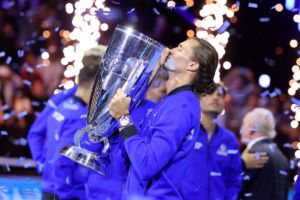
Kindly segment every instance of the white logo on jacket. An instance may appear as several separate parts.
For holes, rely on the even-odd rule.
[[[194,149],[199,149],[204,145],[200,142],[196,142],[194,146]]]
[[[61,120],[62,122],[65,118],[62,114],[56,111],[54,111],[52,115],[53,118],[60,122]]]
[[[218,149],[216,153],[219,155],[223,156],[227,156],[227,147],[223,144],[221,144]]]

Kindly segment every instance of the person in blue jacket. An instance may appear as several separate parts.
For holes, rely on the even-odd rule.
[[[86,200],[102,199],[106,199],[117,200],[124,198],[122,195],[122,189],[123,185],[126,181],[128,173],[128,160],[124,145],[120,136],[116,134],[110,138],[110,148],[109,152],[110,158],[110,162],[112,166],[108,172],[105,176],[94,171],[90,172],[86,185]],[[143,120],[147,118],[161,99],[166,95],[165,92],[166,87],[165,83],[168,77],[167,78],[166,70],[161,69],[158,73],[153,82],[147,91],[145,96],[143,100],[139,103],[137,107],[131,114],[131,118],[137,126],[138,130],[142,128],[143,124]],[[103,184],[99,184],[100,180]]]
[[[158,64],[163,66],[167,69],[169,77],[166,83],[167,96],[162,99],[143,123],[142,129],[138,130],[135,124],[130,119],[129,106],[130,102],[130,98],[125,96],[123,90],[118,90],[116,94],[113,98],[109,106],[110,114],[119,121],[120,125],[119,130],[124,142],[125,149],[130,161],[130,167],[125,189],[130,194],[144,195],[158,199],[182,199],[181,185],[185,180],[185,173],[189,162],[190,152],[193,148],[200,124],[200,105],[198,99],[192,90],[196,90],[199,93],[211,93],[214,89],[213,77],[218,63],[218,55],[215,49],[209,43],[204,40],[196,38],[192,38],[182,42],[175,48],[171,50],[166,48],[161,57]]]
[[[88,176],[89,170],[62,156],[58,153],[60,149],[69,144],[73,144],[73,136],[77,130],[84,127],[86,123],[87,108],[87,104],[89,101],[95,76],[99,67],[101,57],[99,52],[97,55],[93,54],[89,54],[85,55],[82,61],[84,66],[80,71],[78,78],[78,87],[74,95],[73,95],[61,102],[56,107],[52,106],[45,111],[43,115],[44,119],[40,118],[39,121],[46,121],[46,126],[41,129],[37,129],[33,126],[28,136],[29,144],[34,160],[43,164],[42,181],[42,199],[44,200],[57,198],[62,199],[83,199],[85,195],[85,189],[84,182]]]
[[[294,188],[295,192],[293,198],[293,200],[300,200],[300,169],[298,172],[298,176],[296,181],[295,184]]]
[[[192,152],[192,158],[187,171],[185,175],[187,180],[183,185],[184,197],[185,199],[220,200],[236,200],[242,184],[242,179],[241,175],[242,171],[242,162],[237,138],[232,132],[217,124],[218,115],[220,115],[224,109],[224,100],[226,93],[226,88],[221,84],[217,84],[217,87],[213,94],[210,95],[200,96],[201,114],[201,123],[200,132]]]
[[[42,173],[43,169],[43,164],[45,159],[44,154],[44,146],[45,142],[47,125],[47,121],[45,120],[58,106],[61,102],[74,95],[77,89],[77,88],[76,84],[75,86],[69,89],[61,91],[58,93],[50,97],[41,113],[40,113],[31,126],[29,131],[27,135],[29,145],[32,157],[35,162],[37,166],[37,171],[38,173]]]

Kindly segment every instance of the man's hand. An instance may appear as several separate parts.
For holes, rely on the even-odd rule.
[[[116,93],[112,99],[109,105],[109,111],[112,117],[116,119],[118,119],[123,116],[127,114],[129,114],[129,107],[131,99],[130,97],[126,97],[124,93],[121,89],[118,89]]]
[[[161,55],[158,63],[154,68],[150,76],[149,81],[150,82],[151,82],[155,75],[157,73],[161,66],[163,66],[166,62],[168,58],[168,57],[170,54],[170,50],[169,48],[165,48],[162,53]]]
[[[267,163],[269,158],[268,157],[266,152],[264,152],[250,153],[250,151],[249,149],[245,149],[242,154],[242,158],[244,162],[247,169],[256,169],[261,168]]]

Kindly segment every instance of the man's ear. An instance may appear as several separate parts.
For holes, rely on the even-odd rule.
[[[198,62],[190,62],[188,68],[189,71],[193,71],[194,72],[198,70],[199,70],[200,65],[199,64]]]

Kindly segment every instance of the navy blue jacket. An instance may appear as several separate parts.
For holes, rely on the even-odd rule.
[[[192,158],[187,172],[185,175],[187,180],[183,185],[183,190],[185,199],[220,200],[236,200],[242,185],[242,179],[241,175],[242,171],[242,165],[238,143],[236,136],[230,131],[217,125],[215,131],[211,137],[210,142],[208,142],[208,134],[202,125],[192,153]]]

